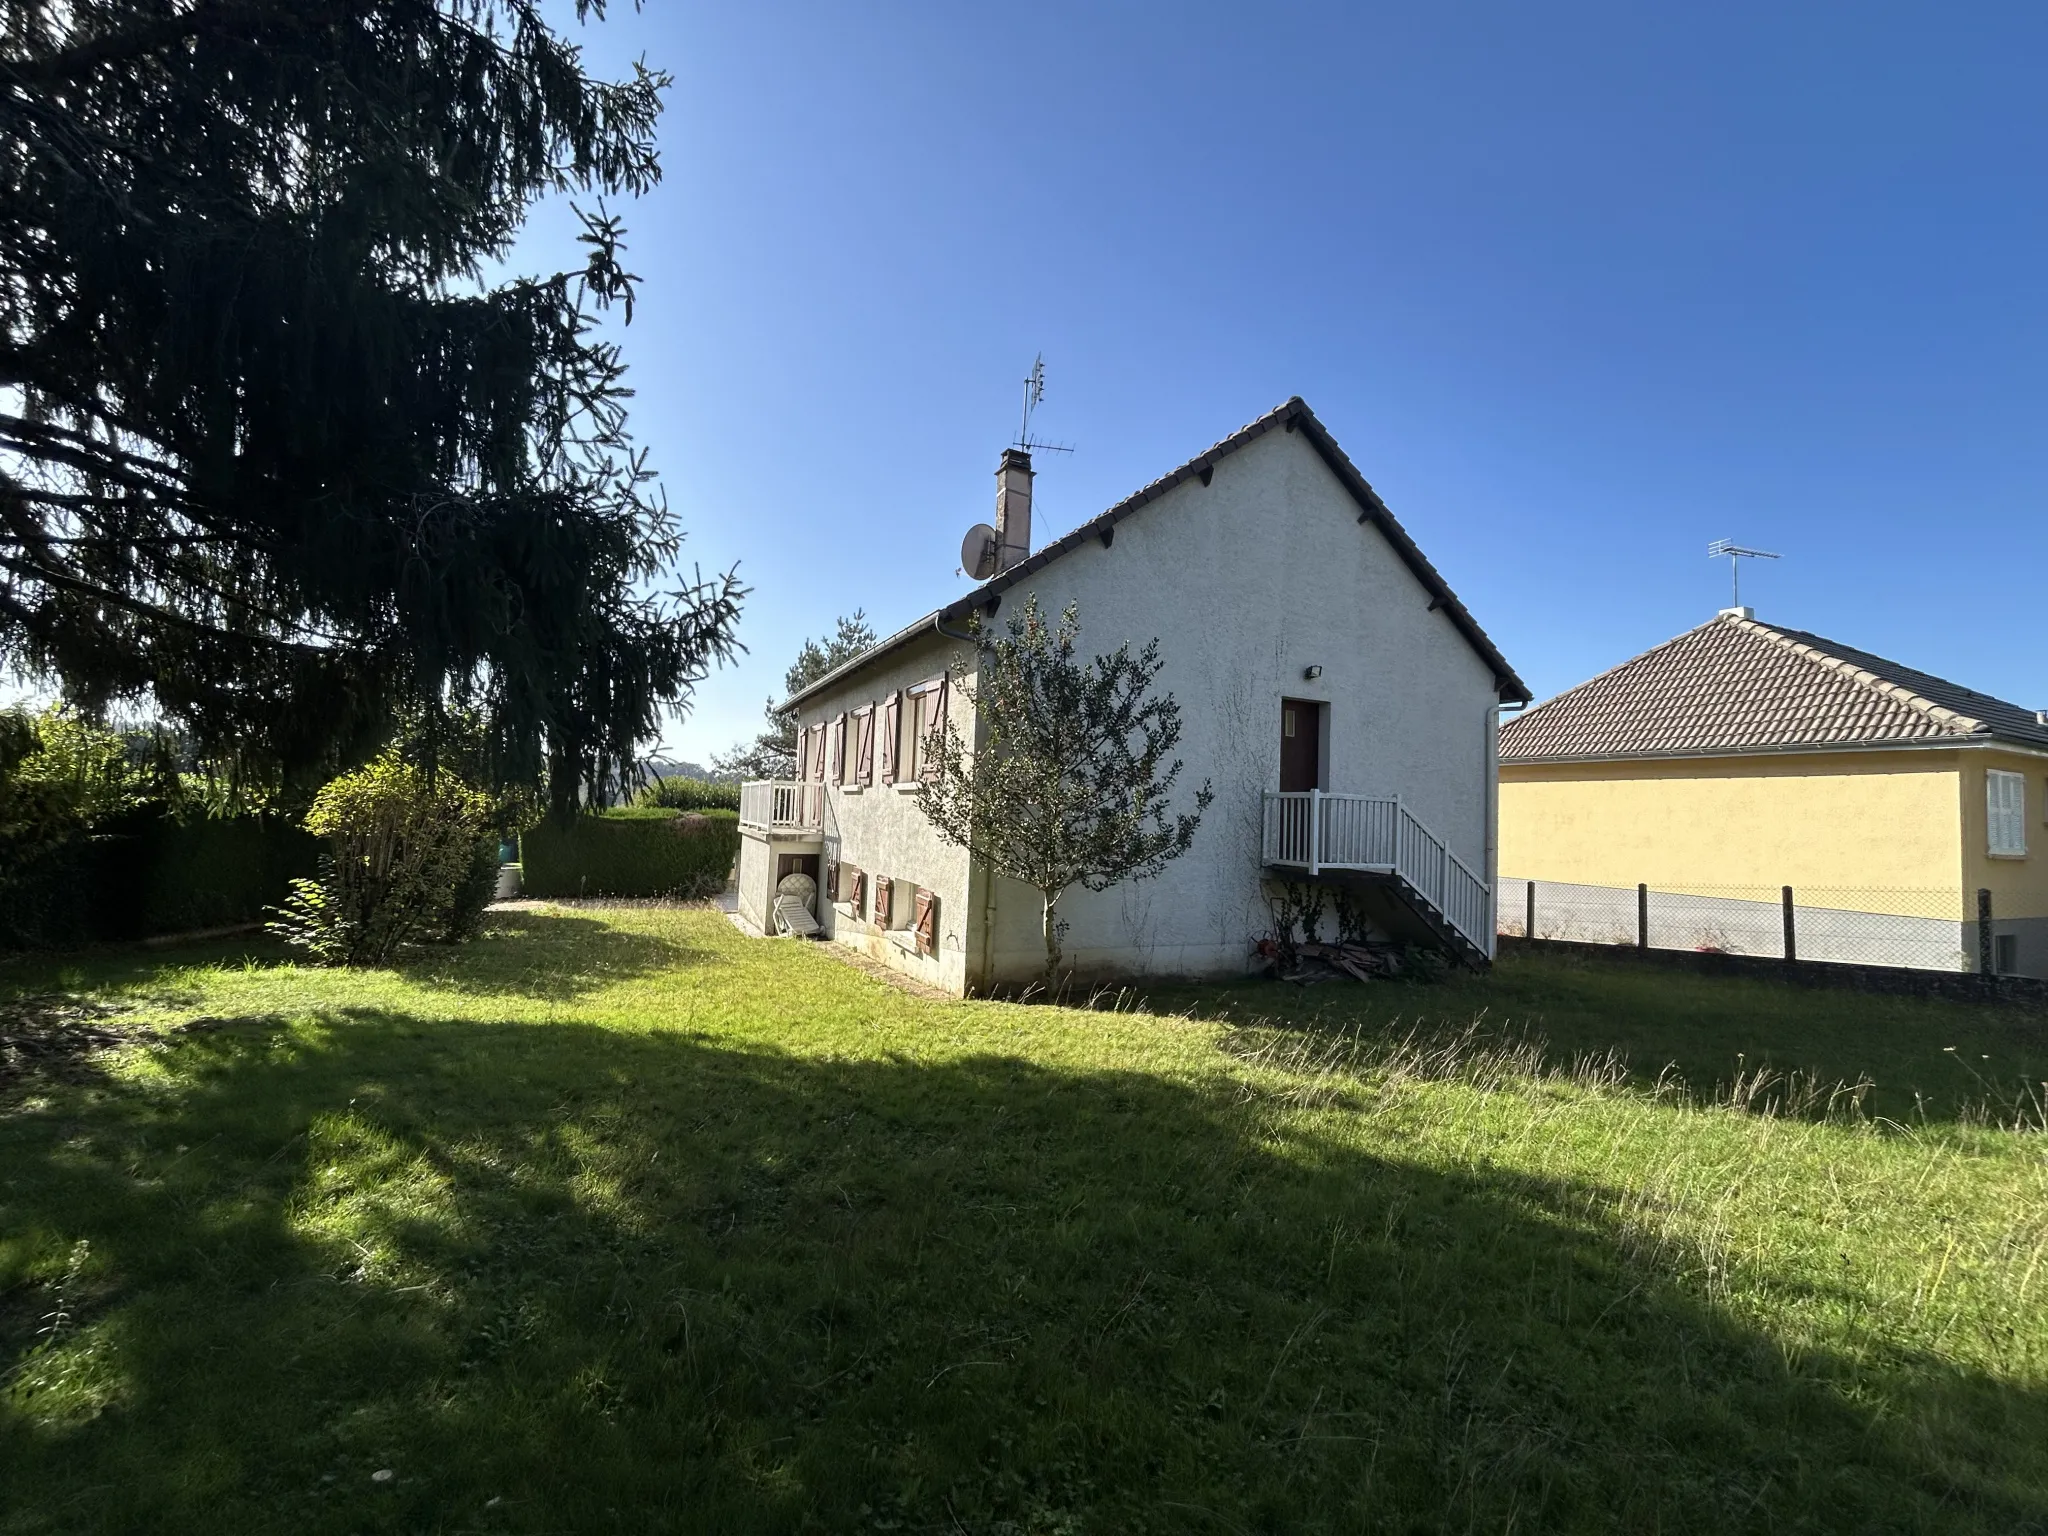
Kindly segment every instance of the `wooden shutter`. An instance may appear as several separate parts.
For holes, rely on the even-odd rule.
[[[893,784],[896,780],[896,761],[899,743],[901,693],[892,691],[884,701],[880,745],[880,779],[883,784]]]
[[[865,874],[856,868],[851,872],[849,902],[853,916],[859,918],[863,916],[863,902],[865,891]]]
[[[825,876],[826,900],[835,902],[839,899],[840,879],[840,866],[839,861],[833,860],[826,863]]]
[[[948,698],[948,680],[943,674],[935,687],[928,692],[924,739],[919,754],[920,777],[925,780],[934,779],[937,773],[938,754],[934,747],[943,737]]]
[[[857,723],[855,781],[860,786],[870,785],[873,781],[873,771],[875,712],[870,706],[855,717]]]
[[[914,926],[917,952],[922,955],[932,955],[936,949],[938,901],[933,891],[920,887],[916,890]]]
[[[887,876],[877,876],[875,882],[873,920],[877,925],[886,929],[890,922],[893,891],[892,882]]]
[[[797,740],[797,759],[796,778],[800,781],[809,778],[809,755],[811,743],[811,737],[808,729],[800,729]]]
[[[825,726],[821,723],[813,728],[814,741],[811,756],[811,776],[814,780],[822,782],[825,775]]]
[[[842,713],[832,720],[829,736],[829,780],[834,783],[842,783],[844,775],[846,728],[846,716]]]

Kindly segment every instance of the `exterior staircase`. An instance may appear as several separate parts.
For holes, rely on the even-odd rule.
[[[1315,790],[1264,795],[1263,863],[1284,877],[1317,880],[1352,880],[1382,889],[1407,917],[1456,958],[1477,968],[1490,964],[1493,946],[1492,889],[1396,798],[1335,794]]]

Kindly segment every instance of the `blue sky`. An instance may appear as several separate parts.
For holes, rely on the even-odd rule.
[[[662,130],[665,183],[622,211],[644,290],[625,342],[638,392],[633,419],[690,534],[685,560],[739,568],[754,590],[741,632],[751,654],[707,683],[666,745],[697,758],[750,733],[798,642],[858,606],[886,633],[956,593],[960,534],[991,513],[996,456],[1015,431],[1019,378],[1043,350],[1050,380],[1037,428],[1079,452],[1040,460],[1038,539],[1061,533],[1294,393],[1307,399],[1541,697],[1705,619],[1727,601],[1727,571],[1703,550],[1721,536],[1784,553],[1743,573],[1759,617],[1813,630],[2025,703],[2046,705],[2036,594],[2048,562],[2048,260],[2047,8],[1872,5],[963,6],[619,4],[586,41],[601,70],[641,54],[677,76]],[[515,259],[528,269],[574,261],[558,211],[530,226]]]

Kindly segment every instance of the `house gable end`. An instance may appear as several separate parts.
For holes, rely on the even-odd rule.
[[[800,704],[824,692],[920,634],[946,634],[978,612],[993,615],[1007,590],[1031,579],[1059,558],[1090,544],[1112,547],[1117,525],[1190,481],[1208,489],[1221,462],[1271,432],[1297,435],[1317,453],[1359,509],[1357,523],[1373,525],[1430,596],[1431,609],[1441,609],[1464,640],[1491,670],[1500,699],[1526,703],[1533,695],[1417,545],[1301,398],[1295,397],[970,592],[908,626],[784,702]]]

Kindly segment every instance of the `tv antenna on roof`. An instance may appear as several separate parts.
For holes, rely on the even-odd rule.
[[[1741,559],[1748,558],[1779,559],[1778,554],[1740,546],[1725,538],[1710,543],[1708,551],[1710,559],[1729,558],[1731,562],[1731,572],[1733,607],[1741,608],[1739,593],[1739,567]]]
[[[1030,434],[1030,421],[1034,410],[1043,398],[1045,373],[1042,352],[1035,359],[1032,369],[1023,382],[1023,400],[1020,430],[1014,446],[1025,451],[1047,451],[1070,453],[1074,451],[1073,446],[1050,443],[1033,439]]]

